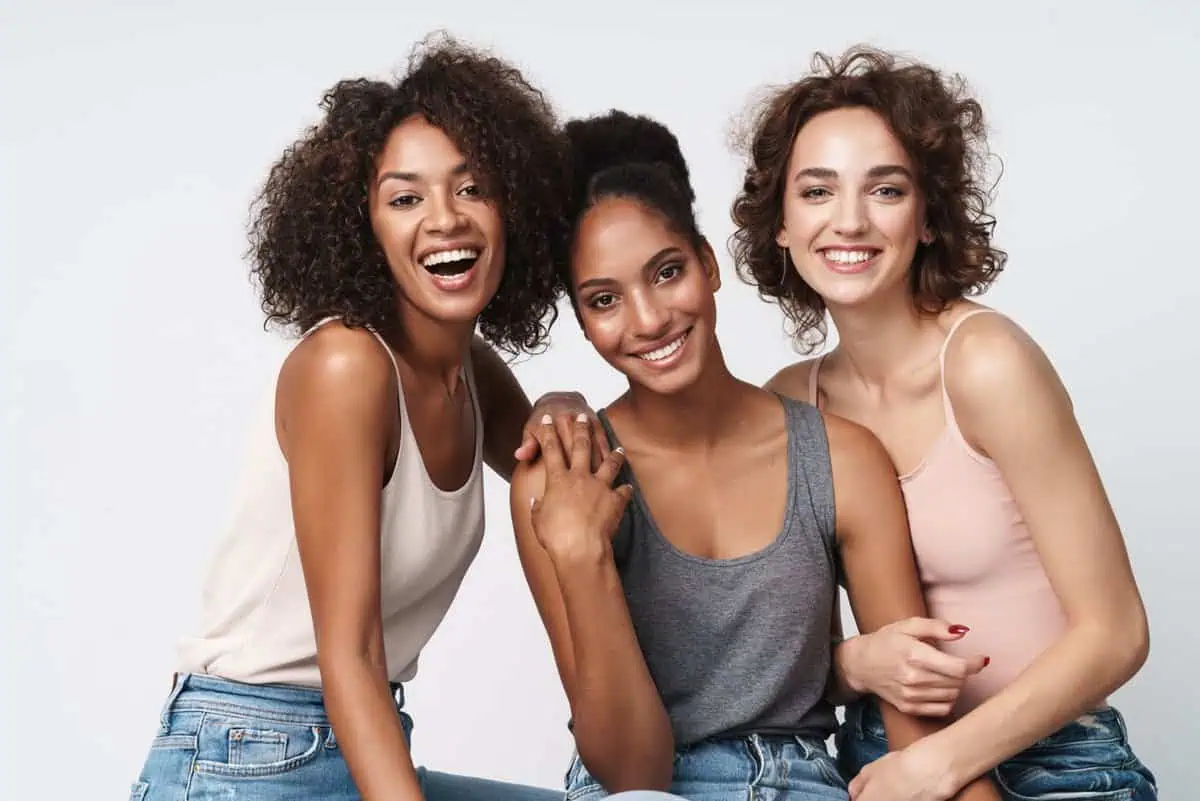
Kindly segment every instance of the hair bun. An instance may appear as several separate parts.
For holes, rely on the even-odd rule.
[[[691,204],[695,200],[687,164],[676,136],[664,125],[647,116],[631,114],[614,109],[605,114],[567,122],[565,129],[571,152],[572,186],[576,198],[586,197],[590,182],[598,175],[610,169],[638,166],[655,167],[665,170]]]

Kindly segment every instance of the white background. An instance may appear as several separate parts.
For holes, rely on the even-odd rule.
[[[389,74],[423,33],[441,25],[518,60],[569,116],[617,107],[658,116],[678,133],[692,165],[705,229],[722,254],[727,283],[719,296],[723,345],[735,372],[759,382],[796,357],[783,337],[781,315],[733,277],[724,248],[740,168],[725,142],[731,118],[758,86],[795,77],[816,49],[837,51],[859,40],[896,48],[968,75],[986,108],[1004,170],[997,206],[999,244],[1011,253],[1010,267],[988,298],[1038,337],[1067,381],[1126,534],[1153,625],[1151,660],[1116,700],[1127,716],[1135,747],[1159,776],[1165,799],[1189,797],[1200,716],[1196,686],[1198,449],[1196,212],[1199,188],[1195,104],[1200,23],[1193,3],[990,3],[671,3],[329,2],[4,2],[0,10],[0,546],[3,657],[0,798],[122,798],[139,768],[170,680],[174,642],[195,623],[200,572],[222,524],[252,403],[269,383],[283,343],[263,332],[242,256],[247,205],[270,163],[315,115],[320,94],[342,76]],[[489,529],[483,551],[410,690],[417,760],[439,768],[557,786],[569,755],[565,702],[514,555],[504,484],[488,477]],[[553,349],[517,368],[531,397],[553,388],[579,388],[598,406],[620,391],[620,382],[582,340],[569,311],[555,328]]]

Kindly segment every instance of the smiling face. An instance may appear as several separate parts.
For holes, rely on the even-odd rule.
[[[776,239],[780,247],[786,248],[799,275],[831,308],[851,306],[908,290],[908,277],[918,245],[924,235],[924,202],[916,185],[912,162],[883,119],[875,112],[861,108],[845,108],[817,114],[801,128],[794,142],[786,174],[783,208],[783,226]]]
[[[579,223],[571,260],[573,283],[584,333],[600,355],[632,382],[659,394],[670,394],[692,386],[704,371],[707,358],[715,346],[715,293],[721,282],[712,251],[705,245],[699,254],[690,239],[673,230],[664,216],[636,201],[623,198],[607,198],[590,208]]]
[[[379,157],[369,199],[371,225],[400,291],[400,303],[437,322],[466,323],[476,319],[497,291],[503,275],[505,255],[505,233],[500,211],[490,199],[483,196],[463,155],[445,133],[422,118],[413,116],[395,127]]]

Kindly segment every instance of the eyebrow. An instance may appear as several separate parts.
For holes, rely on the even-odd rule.
[[[657,265],[670,256],[683,254],[681,249],[675,246],[669,246],[657,252],[644,263],[641,269],[646,270]],[[601,277],[587,280],[579,284],[576,289],[576,293],[581,293],[589,288],[610,287],[618,284],[614,279]]]
[[[896,164],[885,164],[870,168],[867,172],[867,177],[873,179],[898,175],[912,180],[912,174],[906,167]],[[799,170],[795,175],[796,179],[808,177],[824,180],[832,180],[838,177],[837,171],[829,168],[821,167],[810,167]]]
[[[377,187],[382,185],[386,180],[397,180],[409,182],[416,182],[421,180],[421,175],[416,172],[394,171],[388,171],[380,174],[376,182]],[[470,168],[465,161],[455,166],[451,171],[451,176],[458,177],[468,173]]]

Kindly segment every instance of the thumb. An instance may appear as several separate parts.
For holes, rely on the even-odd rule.
[[[942,641],[957,641],[971,631],[966,625],[951,624],[939,619],[916,617],[907,620],[899,627],[901,632],[919,639]]]
[[[529,460],[535,457],[539,449],[539,444],[535,436],[527,430],[520,445],[514,452],[514,458],[519,462]]]
[[[615,492],[618,496],[620,500],[620,506],[622,509],[631,501],[633,494],[633,487],[629,484],[623,484],[615,488]]]

